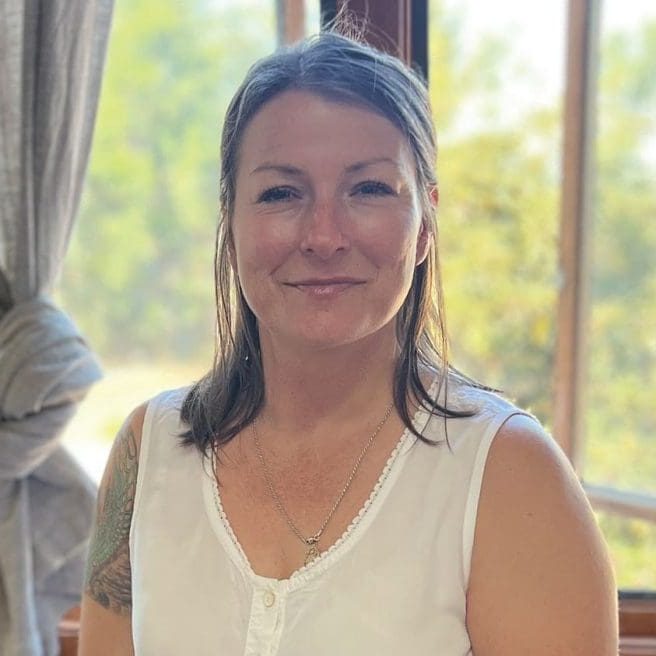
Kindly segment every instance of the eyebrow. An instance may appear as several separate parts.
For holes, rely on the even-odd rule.
[[[398,168],[400,163],[395,159],[388,157],[379,157],[354,163],[346,168],[346,172],[350,173],[357,172],[370,166],[382,163],[388,163],[393,165]]]
[[[277,164],[269,163],[264,163],[251,171],[250,175],[261,172],[268,171],[276,171],[283,174],[290,176],[300,176],[304,173],[299,169],[290,165]]]
[[[303,175],[303,171],[296,167],[284,164],[264,163],[251,171],[250,175],[266,171],[275,171],[293,177],[298,177]],[[344,170],[348,173],[353,173],[358,172],[370,166],[382,163],[388,163],[393,165],[398,168],[400,163],[395,159],[388,157],[379,157],[361,161],[350,165]]]

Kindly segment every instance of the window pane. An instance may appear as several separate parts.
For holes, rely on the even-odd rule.
[[[606,0],[602,17],[597,136],[597,177],[591,250],[592,270],[584,474],[589,482],[656,494],[656,403],[656,222],[656,79],[653,66],[656,59],[656,8],[651,1],[635,1],[629,13],[619,0]],[[656,589],[656,524],[599,513],[612,552],[620,586]]]
[[[629,13],[624,2],[609,0],[604,5],[599,81],[599,123],[597,129],[597,182],[592,245],[592,280],[586,420],[587,424],[585,478],[591,482],[656,493],[656,303],[656,107],[656,76],[653,71],[656,58],[656,5],[652,2],[633,2]]]
[[[622,589],[656,589],[656,570],[654,566],[656,550],[656,524],[637,519],[626,518],[601,511],[594,511],[609,546],[610,553],[616,570],[617,586]]]
[[[565,3],[500,2],[488,9],[481,3],[431,0],[430,83],[441,149],[438,164],[441,191],[440,228],[449,325],[457,364],[483,381],[505,390],[550,425],[551,383],[557,295],[557,248],[559,209],[561,117],[566,26]],[[600,124],[598,129],[599,177],[594,245],[592,312],[585,476],[591,482],[655,491],[656,471],[654,392],[656,351],[655,276],[656,231],[647,218],[656,215],[654,188],[656,153],[656,80],[651,63],[656,59],[656,30],[645,14],[648,4],[630,22],[619,1],[605,7],[601,68]],[[618,584],[623,587],[655,587],[653,573],[645,575],[646,566],[656,558],[653,527],[647,522],[597,513],[616,567]],[[612,36],[621,27],[625,37]]]
[[[306,33],[308,36],[320,33],[321,26],[320,21],[320,0],[305,0],[305,15]]]
[[[203,0],[181,4],[176,0],[130,0],[116,5],[91,159],[79,218],[59,290],[60,299],[103,360],[106,376],[92,391],[65,435],[65,442],[97,479],[115,432],[130,410],[161,389],[188,384],[210,366],[213,349],[213,241],[218,209],[218,156],[222,117],[228,101],[253,60],[275,48],[276,33],[274,0],[225,1]]]
[[[551,399],[551,372],[555,333],[557,245],[560,176],[561,100],[563,85],[565,21],[564,3],[527,3],[522,0],[486,3],[475,0],[430,0],[429,64],[430,92],[436,118],[439,148],[440,211],[441,251],[449,327],[456,364],[481,381],[500,388],[533,411],[549,426]]]

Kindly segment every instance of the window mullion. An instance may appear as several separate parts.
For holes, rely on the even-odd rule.
[[[568,456],[578,474],[582,476],[582,449],[581,438],[583,433],[582,400],[586,365],[587,291],[589,277],[588,262],[594,169],[594,128],[596,121],[596,96],[600,23],[600,0],[570,0],[568,14],[568,33],[562,176],[561,216],[559,250],[560,260],[560,282],[554,378],[553,414],[555,438]]]
[[[276,0],[276,11],[277,39],[278,45],[290,44],[300,40],[305,37],[305,0]]]

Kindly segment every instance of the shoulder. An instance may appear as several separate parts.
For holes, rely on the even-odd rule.
[[[131,629],[132,587],[129,547],[129,535],[136,484],[138,461],[143,425],[147,407],[146,402],[133,410],[125,420],[114,441],[99,489],[94,524],[88,549],[81,609],[79,654],[132,653]]]
[[[148,413],[159,415],[173,413],[179,415],[189,395],[194,386],[189,385],[187,386],[165,390],[159,393],[153,397],[143,405],[148,409]]]
[[[137,477],[138,462],[144,419],[148,404],[142,404],[131,412],[118,432],[111,449],[108,461],[99,487],[95,519],[87,557],[85,580],[85,595],[107,610],[119,615],[129,615],[131,607],[131,579],[128,542]]]
[[[452,375],[437,389],[436,401],[451,411],[458,413],[464,413],[465,417],[483,423],[517,412],[524,412],[501,393],[468,380]]]
[[[129,413],[115,437],[113,443],[100,487],[101,492],[108,483],[114,468],[118,466],[125,466],[126,461],[135,460],[137,462],[141,445],[144,425],[146,414],[148,410],[149,402],[147,401],[137,406]]]
[[[162,392],[149,401],[139,405],[128,415],[114,440],[98,492],[95,518],[87,555],[81,620],[80,653],[118,653],[117,645],[123,645],[126,653],[131,653],[132,576],[129,540],[137,487],[137,482],[145,423],[162,414],[179,408],[185,397],[185,388]]]
[[[514,414],[498,431],[488,453],[480,496],[467,601],[467,624],[474,652],[479,656],[508,656],[531,653],[537,656],[552,654],[587,656],[617,656],[617,614],[615,581],[607,549],[586,496],[567,458],[555,441],[530,417]]]
[[[125,432],[131,433],[133,437],[136,447],[140,446],[144,422],[148,406],[148,402],[144,402],[132,410],[132,411],[125,420],[123,427],[117,436],[117,442]]]
[[[164,418],[172,416],[175,424],[177,424],[182,406],[189,391],[189,387],[183,387],[163,391],[137,406],[126,418],[114,441],[109,457],[105,474],[101,483],[101,490],[112,478],[111,474],[116,467],[124,468],[134,461],[135,469],[138,462],[145,429],[152,428],[153,422],[161,422]],[[133,483],[136,484],[136,468]]]

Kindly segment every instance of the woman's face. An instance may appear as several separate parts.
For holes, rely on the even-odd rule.
[[[429,245],[428,231],[423,227],[413,157],[404,136],[390,121],[365,109],[326,100],[308,92],[288,91],[274,98],[257,113],[246,128],[240,148],[232,226],[234,249],[231,254],[246,301],[257,318],[262,344],[267,340],[300,348],[333,348],[377,335],[394,335],[394,318],[408,293],[416,266],[426,258]]]

